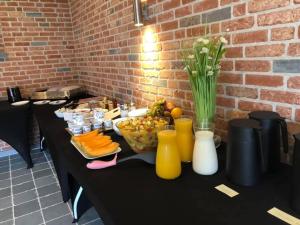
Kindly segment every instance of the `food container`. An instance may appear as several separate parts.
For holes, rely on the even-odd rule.
[[[105,129],[111,129],[113,126],[112,120],[104,120],[104,125]]]
[[[120,131],[126,141],[130,146],[134,152],[139,153],[147,151],[155,151],[157,148],[158,139],[157,141],[157,132],[163,127],[169,123],[167,119],[163,118],[153,117],[147,117],[131,118],[127,120],[118,122],[116,125]]]
[[[94,130],[98,129],[102,129],[103,127],[103,121],[101,120],[102,121],[94,120],[92,122],[92,129]]]
[[[91,128],[91,123],[85,123],[84,125],[83,123],[82,129],[83,133],[86,133],[91,131],[92,127]]]

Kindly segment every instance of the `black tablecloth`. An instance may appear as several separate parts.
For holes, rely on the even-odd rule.
[[[29,168],[33,167],[32,160],[30,155],[29,132],[29,121],[31,113],[30,107],[29,103],[25,105],[17,106],[13,106],[6,101],[0,101],[0,139],[6,142],[14,148],[22,157],[26,162]]]
[[[224,173],[224,150],[219,151],[220,163],[220,168],[218,173],[212,176],[199,176],[192,171],[191,164],[184,164],[181,177],[173,181],[167,181],[160,179],[156,176],[154,167],[139,161],[129,161],[112,168],[100,170],[90,170],[86,168],[87,161],[80,154],[70,143],[70,136],[64,129],[66,123],[55,117],[48,105],[38,111],[41,120],[46,122],[40,126],[44,127],[47,143],[52,145],[56,156],[53,160],[57,162],[63,170],[65,174],[69,174],[76,179],[79,185],[83,187],[86,195],[101,216],[106,225],[180,225],[184,224],[193,225],[207,224],[218,225],[223,225],[286,224],[266,213],[270,208],[275,207],[297,216],[289,209],[289,192],[290,166],[282,165],[279,173],[275,175],[268,175],[260,185],[251,188],[239,187],[230,184],[226,179]],[[235,189],[241,194],[231,199],[213,188],[214,187],[221,184],[225,184]],[[133,153],[123,139],[118,137],[115,133],[111,133],[112,139],[119,142],[123,150],[119,156],[123,157]]]

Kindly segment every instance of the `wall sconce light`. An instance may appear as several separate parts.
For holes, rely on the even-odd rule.
[[[137,27],[144,26],[143,21],[148,19],[148,9],[147,4],[145,0],[133,0],[134,18],[134,25]]]

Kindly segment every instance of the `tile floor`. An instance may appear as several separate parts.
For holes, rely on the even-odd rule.
[[[42,152],[38,149],[32,150],[32,156],[34,163],[34,167],[29,170],[26,169],[26,165],[19,155],[14,155],[0,158],[0,225],[71,225],[73,220],[71,210],[71,203],[66,204],[62,202],[60,189],[50,155],[46,151]],[[104,225],[95,210],[92,208],[83,215],[77,225]]]

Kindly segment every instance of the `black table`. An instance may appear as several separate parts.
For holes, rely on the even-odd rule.
[[[282,164],[280,172],[275,175],[268,175],[260,185],[251,188],[239,187],[230,184],[225,177],[224,170],[224,150],[219,150],[220,168],[218,173],[212,176],[201,176],[194,173],[190,164],[184,165],[181,177],[173,181],[167,181],[160,179],[156,176],[154,167],[138,161],[129,161],[111,168],[96,171],[87,169],[85,164],[89,161],[84,159],[70,143],[70,136],[64,129],[66,125],[64,121],[55,117],[49,106],[41,107],[37,115],[46,123],[40,125],[44,130],[46,141],[54,147],[50,151],[55,151],[57,163],[64,172],[66,181],[69,191],[81,185],[85,195],[96,209],[106,225],[179,225],[185,224],[192,225],[208,224],[217,225],[233,225],[274,224],[286,224],[266,212],[270,209],[276,207],[295,216],[300,216],[292,212],[289,207],[289,191],[290,167]],[[216,190],[214,187],[221,184],[225,184],[239,192],[238,196],[230,198]],[[120,143],[123,151],[119,154],[120,158],[133,154],[129,147],[122,138],[111,132],[112,139]],[[77,184],[70,182],[70,177],[74,178]]]
[[[24,105],[18,106],[13,106],[6,101],[0,101],[0,139],[6,142],[14,148],[21,156],[26,162],[30,169],[33,165],[32,160],[30,155],[29,132],[29,127],[30,121],[29,121],[31,114],[31,110],[30,103]]]

